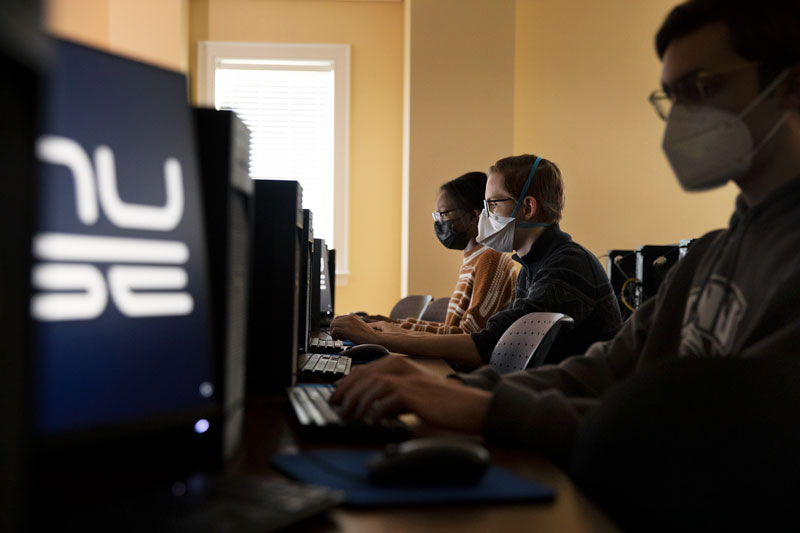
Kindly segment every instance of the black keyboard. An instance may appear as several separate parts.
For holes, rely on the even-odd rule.
[[[338,340],[328,339],[315,337],[309,339],[308,348],[310,353],[316,353],[337,354],[344,350],[345,346],[342,340]]]
[[[330,354],[310,353],[312,354],[301,354],[298,363],[298,370],[302,375],[325,381],[337,380],[349,374],[352,364],[352,360],[350,357]]]
[[[338,412],[338,406],[332,406],[329,401],[334,389],[333,385],[325,384],[301,384],[288,389],[289,399],[300,426],[306,431],[313,432],[315,436],[358,440],[363,439],[389,440],[393,441],[407,439],[412,433],[411,428],[403,422],[395,418],[376,421],[371,423],[360,421],[346,421],[341,418]]]

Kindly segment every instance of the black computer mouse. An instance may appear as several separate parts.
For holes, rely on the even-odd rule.
[[[341,355],[351,357],[354,362],[369,362],[389,354],[389,350],[383,346],[376,344],[361,344],[349,348],[341,352]]]
[[[473,485],[479,482],[490,466],[490,454],[483,446],[467,440],[448,437],[433,437],[409,440],[399,444],[390,444],[385,451],[370,458],[367,463],[370,482],[381,485],[402,486],[440,486]]]

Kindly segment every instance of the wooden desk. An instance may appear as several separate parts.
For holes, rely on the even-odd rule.
[[[552,503],[456,506],[370,510],[351,510],[342,507],[333,511],[329,520],[312,524],[313,530],[355,532],[399,532],[439,530],[446,531],[543,531],[596,532],[620,530],[600,510],[579,491],[565,474],[540,454],[506,448],[489,446],[493,463],[549,486],[555,490],[556,498]],[[274,453],[311,449],[349,447],[304,442],[293,433],[289,424],[290,410],[287,399],[280,397],[248,398],[245,423],[244,452],[235,470],[243,473],[270,476],[279,475],[270,467],[270,459]],[[429,360],[421,362],[431,371],[441,374],[451,373],[450,368],[442,360]]]

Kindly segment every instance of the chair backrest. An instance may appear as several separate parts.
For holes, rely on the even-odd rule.
[[[521,317],[508,328],[499,340],[493,351],[490,361],[491,366],[500,374],[504,374],[542,365],[552,344],[556,337],[562,325],[572,325],[573,321],[571,317],[560,313],[534,312]]]
[[[449,297],[442,297],[444,298],[439,298],[430,303],[422,315],[421,320],[443,323],[445,321],[447,314],[448,306],[450,299]]]
[[[403,298],[396,303],[392,309],[389,316],[393,319],[398,319],[411,318],[420,319],[427,307],[433,299],[432,295],[410,295]]]

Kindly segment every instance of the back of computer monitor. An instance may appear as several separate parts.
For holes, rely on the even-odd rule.
[[[330,253],[324,240],[315,241],[315,254],[317,263],[319,264],[319,303],[318,308],[320,325],[327,327],[333,315],[332,296],[332,285],[333,281],[330,276]],[[319,254],[316,253],[317,248],[319,248]]]
[[[308,318],[311,307],[312,291],[312,272],[314,239],[313,232],[313,213],[308,209],[303,209],[303,230],[301,244],[302,248],[300,258],[300,279],[299,292],[300,296],[298,314],[299,325],[298,336],[298,353],[306,353],[308,350],[308,339],[312,332]]]
[[[327,248],[323,239],[314,239],[314,246],[312,256],[310,303],[308,321],[309,319],[309,328],[313,335],[318,335],[321,324],[321,313],[322,287],[325,282],[324,275],[327,268],[322,264],[326,262],[323,257],[327,258]]]
[[[329,249],[327,265],[328,265],[328,274],[330,297],[330,317],[332,318],[335,314],[335,300],[336,278],[336,249]]]
[[[43,119],[35,150],[39,163],[33,250],[31,311],[35,360],[35,426],[38,486],[54,502],[70,487],[101,477],[107,493],[133,484],[133,477],[157,474],[169,479],[203,468],[212,457],[213,443],[220,431],[216,381],[210,349],[206,248],[192,124],[184,75],[64,41],[56,41],[42,104]],[[95,483],[89,490],[99,497]]]
[[[282,393],[286,387],[293,384],[296,371],[296,355],[298,351],[300,268],[303,232],[302,188],[297,181],[267,180],[254,180],[255,206],[254,229],[247,356],[247,394],[254,395],[269,393]]]
[[[249,151],[250,131],[233,111],[195,108],[194,114],[207,233],[213,328],[212,350],[218,381],[218,396],[223,406],[223,433],[218,457],[223,460],[231,459],[241,443],[244,414],[246,337],[252,232],[253,202],[253,182],[249,176]]]
[[[0,99],[4,104],[3,117],[0,123],[0,161],[3,189],[0,195],[0,242],[4,255],[0,263],[0,337],[3,351],[0,357],[0,454],[0,531],[24,531],[28,529],[26,517],[30,499],[29,467],[31,460],[32,391],[30,337],[30,322],[28,316],[30,269],[30,240],[32,228],[35,168],[34,147],[42,72],[46,65],[46,43],[39,30],[38,2],[0,3],[0,75],[4,79],[0,86]]]

